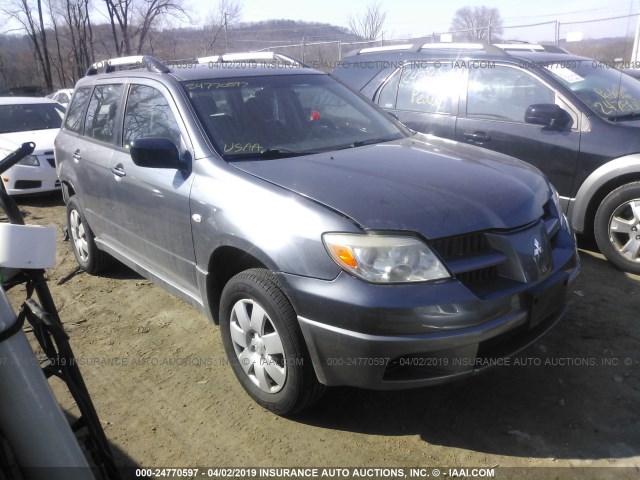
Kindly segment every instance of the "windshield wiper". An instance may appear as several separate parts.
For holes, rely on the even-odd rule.
[[[284,148],[270,148],[259,151],[227,155],[228,160],[247,159],[275,159],[307,155],[316,152],[303,152],[291,150]]]
[[[618,115],[612,115],[607,117],[608,120],[613,121],[620,121],[633,120],[639,118],[640,118],[640,112],[627,112],[629,113],[625,113]]]
[[[362,140],[354,141],[349,147],[354,148],[372,144],[380,143],[385,140],[377,139],[370,139],[366,140]]]
[[[390,135],[392,136],[388,136],[380,138],[373,138],[361,140],[357,140],[349,144],[344,145],[336,147],[335,149],[338,150],[361,147],[362,146],[382,143],[390,141],[397,140],[401,137],[394,135]]]

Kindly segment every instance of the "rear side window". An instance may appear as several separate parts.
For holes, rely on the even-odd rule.
[[[68,110],[65,123],[65,128],[70,131],[80,134],[82,134],[84,115],[86,108],[90,98],[91,90],[90,86],[77,89]]]
[[[113,85],[100,85],[96,86],[90,101],[86,117],[84,132],[86,136],[105,142],[112,142],[113,138],[118,105],[122,96],[123,84],[115,84]]]
[[[397,109],[429,113],[451,114],[454,96],[458,96],[458,89],[461,73],[460,69],[452,69],[449,65],[436,63],[427,65],[413,66],[408,66],[403,69],[399,84],[397,99]]]
[[[155,88],[144,85],[132,85],[130,91],[125,112],[123,134],[123,147],[129,148],[133,139],[159,137],[169,139],[180,149],[181,137],[180,130],[168,102],[163,94]]]

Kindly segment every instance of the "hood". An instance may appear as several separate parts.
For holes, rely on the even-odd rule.
[[[365,229],[376,230],[397,230],[417,232],[431,239],[446,237],[480,230],[513,228],[528,224],[543,215],[543,206],[550,196],[546,178],[533,167],[509,157],[478,148],[421,135],[408,139],[312,155],[271,160],[236,161],[231,164],[243,171],[319,202],[349,217]]]
[[[38,155],[45,151],[53,151],[54,147],[54,141],[59,131],[59,127],[53,129],[49,129],[29,131],[5,133],[0,134],[0,146],[4,149],[15,150],[22,144],[26,142],[34,142],[36,145],[34,152],[34,154]]]

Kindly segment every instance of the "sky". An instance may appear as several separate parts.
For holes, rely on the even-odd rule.
[[[379,0],[382,9],[387,15],[385,25],[385,38],[399,38],[423,36],[433,32],[441,32],[449,30],[452,18],[456,10],[464,6],[482,5],[498,8],[505,26],[526,24],[557,20],[561,22],[568,22],[628,15],[632,13],[640,13],[640,0],[537,0],[526,4],[520,1],[506,0],[456,0],[452,1],[434,0]],[[315,1],[287,0],[239,0],[243,7],[242,21],[254,22],[272,19],[287,19],[326,23],[347,27],[349,14],[356,15],[366,9],[372,0],[319,0]],[[210,0],[184,0],[190,5],[195,6],[194,10],[205,12],[215,3]]]

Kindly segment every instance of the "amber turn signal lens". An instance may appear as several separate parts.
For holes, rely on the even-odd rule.
[[[335,256],[338,258],[347,266],[355,268],[358,264],[351,251],[348,247],[336,245],[332,246]]]

